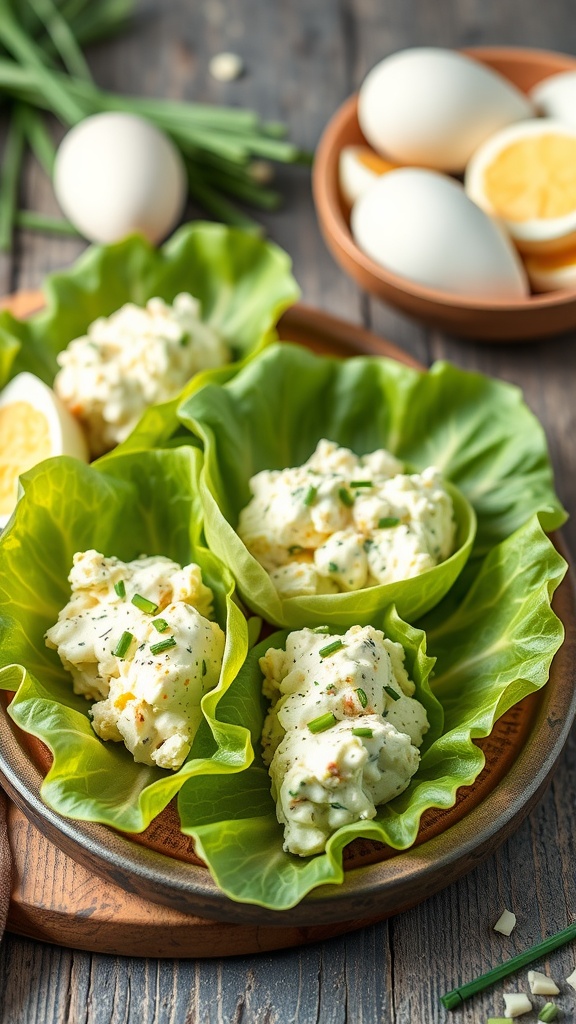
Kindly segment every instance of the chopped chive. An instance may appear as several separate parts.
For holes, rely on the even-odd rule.
[[[349,487],[353,488],[372,487],[373,485],[372,481],[368,480],[356,480],[351,482]]]
[[[316,634],[329,634],[331,630],[328,625],[322,625],[320,626],[314,627],[309,631]]]
[[[300,545],[294,544],[296,545],[292,545],[288,548],[288,552],[290,556],[296,553],[304,550],[302,546]]]
[[[401,695],[390,686],[384,686],[384,691],[395,701],[399,700]]]
[[[534,945],[522,953],[509,959],[472,981],[464,984],[440,997],[440,1001],[446,1009],[451,1010],[461,1006],[465,1000],[475,995],[518,970],[535,961],[544,959],[549,953],[571,941],[576,939],[576,922],[556,934]]]
[[[127,653],[131,645],[134,638],[133,634],[128,631],[124,631],[121,636],[115,648],[113,649],[112,654],[117,657],[123,659]]]
[[[363,547],[366,552],[368,552],[373,545],[374,543],[373,539],[369,538],[368,538],[363,542]]]
[[[310,486],[304,498],[303,503],[305,506],[309,507],[313,504],[316,497],[318,488],[314,486]]]
[[[489,1018],[486,1023],[487,1024],[509,1024],[509,1022],[510,1018]]]
[[[547,1023],[556,1020],[559,1015],[559,1009],[554,1003],[548,1002],[541,1009],[538,1016],[538,1020]]]
[[[150,652],[154,655],[159,654],[171,648],[176,646],[176,639],[172,636],[171,636],[153,645],[150,645]]]
[[[360,727],[352,729],[352,735],[360,737],[364,737],[373,738],[373,730],[367,727]]]
[[[179,343],[181,347],[187,347],[191,340],[191,336],[189,332],[184,332],[181,337]]]
[[[358,699],[362,707],[366,709],[368,702],[368,698],[365,692],[362,688],[357,688],[355,691],[358,697]]]
[[[131,600],[134,605],[144,612],[151,614],[155,614],[158,610],[158,605],[139,594],[134,594]]]
[[[391,516],[387,517],[383,517],[379,520],[378,524],[378,528],[381,529],[390,528],[399,525],[400,521],[398,517]]]
[[[340,640],[335,640],[329,644],[319,650],[319,654],[322,659],[329,656],[341,649],[345,647],[344,643]]]
[[[207,671],[207,665],[205,660],[203,658],[202,663],[202,675],[203,677],[206,675]]]
[[[159,633],[163,633],[168,628],[169,624],[165,619],[161,618],[156,619],[152,620],[152,624]]]
[[[338,572],[339,570],[338,566],[337,564],[333,562],[329,562],[329,572],[334,573]]]
[[[331,808],[343,810],[347,810],[347,808],[343,805],[337,802],[333,802],[329,804]]]
[[[339,497],[343,504],[348,507],[352,507],[354,503],[354,498],[346,488],[343,487],[338,490]]]
[[[326,713],[313,720],[308,723],[308,729],[314,734],[322,732],[334,726],[337,720],[333,713]]]
[[[126,594],[125,584],[124,580],[120,580],[114,584],[114,589],[118,597],[124,598]]]

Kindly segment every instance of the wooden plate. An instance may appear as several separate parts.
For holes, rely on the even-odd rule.
[[[259,948],[279,948],[300,941],[290,929],[328,927],[340,932],[345,921],[354,925],[389,916],[418,903],[476,866],[511,835],[541,796],[553,772],[576,712],[575,669],[576,629],[571,581],[566,579],[555,594],[554,607],[566,627],[566,641],[554,660],[548,685],[521,702],[500,719],[490,737],[478,742],[486,754],[486,766],[474,786],[461,789],[456,806],[448,811],[429,811],[424,815],[416,846],[401,854],[369,841],[357,841],[345,851],[346,876],[343,885],[321,887],[291,910],[280,912],[231,901],[221,892],[195,856],[191,840],[179,832],[175,809],[169,806],[142,835],[128,837],[103,826],[66,819],[44,805],[38,791],[49,761],[45,747],[17,730],[3,707],[0,711],[0,768],[8,795],[46,839],[104,882],[179,912],[240,925],[267,927],[281,924],[287,941]],[[281,336],[307,345],[315,350],[343,355],[377,352],[417,366],[412,359],[395,346],[362,329],[301,305],[286,313],[281,324]],[[41,300],[30,295],[20,313],[39,307]],[[234,952],[246,951],[239,940]]]

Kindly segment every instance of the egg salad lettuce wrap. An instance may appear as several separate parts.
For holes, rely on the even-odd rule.
[[[104,467],[89,467],[66,456],[46,461],[22,477],[23,494],[15,515],[0,540],[0,689],[17,692],[9,708],[10,717],[24,730],[42,739],[54,754],[54,762],[43,783],[41,794],[46,803],[63,815],[100,822],[128,831],[141,832],[176,794],[187,777],[242,771],[253,759],[249,730],[244,723],[226,723],[219,717],[219,702],[242,666],[248,647],[247,621],[234,600],[234,579],[204,544],[196,484],[202,455],[196,448],[183,447],[119,457]],[[201,568],[205,615],[210,614],[226,635],[221,670],[213,672],[211,662],[201,666],[212,686],[200,700],[201,718],[208,728],[199,745],[194,741],[183,765],[176,772],[136,761],[121,742],[104,742],[96,735],[89,716],[90,704],[81,693],[74,693],[72,676],[57,657],[55,640],[47,647],[44,634],[55,636],[55,623],[70,598],[69,576],[75,554],[92,550],[108,557],[107,571],[119,564],[116,609],[145,617],[130,603],[131,591],[124,563],[143,556],[163,555],[182,566],[194,562]],[[151,655],[174,643],[177,623],[156,619],[156,630],[151,626]],[[108,604],[103,610],[109,613],[102,631],[109,630],[115,608]],[[181,606],[173,606],[163,613],[170,619]],[[141,596],[138,603],[148,613],[150,604]],[[209,611],[207,586],[212,592],[213,613]],[[121,627],[137,632],[131,624]],[[146,661],[138,674],[146,673]]]
[[[286,344],[271,346],[221,387],[210,383],[181,403],[178,414],[181,421],[204,446],[205,459],[199,482],[209,544],[236,576],[239,591],[248,606],[275,624],[292,627],[336,622],[343,626],[369,623],[390,602],[407,621],[413,621],[436,605],[452,587],[471,553],[476,560],[538,512],[547,531],[562,524],[566,516],[555,494],[544,434],[517,388],[440,362],[424,373],[389,359],[359,357],[344,361],[317,356],[298,346]],[[435,465],[447,483],[455,506],[456,546],[453,555],[417,577],[347,593],[283,596],[237,534],[241,513],[251,500],[250,481],[257,473],[305,464],[323,437],[361,456],[385,448],[416,473]]]

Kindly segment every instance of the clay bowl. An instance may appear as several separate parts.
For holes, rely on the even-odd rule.
[[[329,122],[318,144],[313,171],[313,194],[320,227],[327,245],[337,262],[363,289],[407,314],[453,335],[487,341],[529,341],[576,329],[576,290],[556,291],[512,302],[480,300],[452,294],[414,283],[381,267],[358,248],[351,235],[347,207],[341,198],[338,181],[339,153],[345,145],[366,144],[357,120],[357,96],[353,95],[341,106]],[[502,74],[527,93],[541,80],[559,72],[576,69],[576,59],[567,55],[539,50],[498,47],[483,48],[479,47],[462,51]]]

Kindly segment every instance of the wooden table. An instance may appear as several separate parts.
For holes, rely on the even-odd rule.
[[[461,980],[469,979],[576,918],[576,745],[570,742],[548,794],[512,840],[474,872],[409,913],[351,935],[287,953],[214,961],[155,961],[87,954],[8,936],[0,949],[0,1024],[313,1024],[393,1024],[433,1024],[449,1019],[438,997]],[[91,64],[101,85],[118,90],[246,105],[290,124],[292,138],[303,147],[314,148],[326,120],[380,57],[407,45],[519,44],[576,52],[576,22],[570,0],[459,0],[398,0],[384,4],[373,0],[223,0],[149,0],[141,5],[142,19],[129,35],[91,51]],[[387,336],[425,363],[443,357],[517,383],[547,430],[561,497],[570,510],[576,509],[576,467],[574,383],[576,379],[576,339],[571,337],[522,346],[491,346],[458,341],[420,327],[365,296],[340,272],[326,251],[316,225],[307,170],[287,167],[277,175],[287,200],[284,210],[266,218],[271,237],[291,253],[304,300]],[[21,233],[13,256],[0,264],[0,292],[37,287],[47,271],[67,265],[83,247],[76,242]],[[208,78],[207,62],[214,53],[230,49],[243,55],[248,70],[242,80],[225,86]],[[450,1017],[455,1023],[479,1022],[503,1012],[502,984]],[[30,166],[23,188],[27,205],[43,212],[57,212],[49,185],[37,166]],[[562,980],[575,968],[576,949],[568,947],[549,958],[551,975]],[[515,909],[518,927],[508,940],[490,930],[504,907]],[[563,531],[572,550],[576,550],[576,522]],[[518,985],[526,989],[524,971]]]

